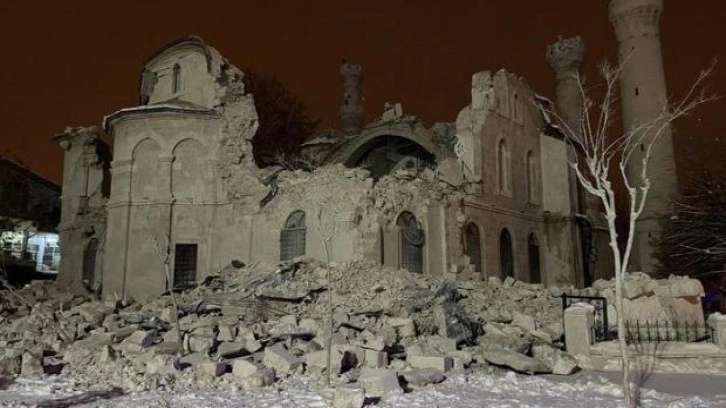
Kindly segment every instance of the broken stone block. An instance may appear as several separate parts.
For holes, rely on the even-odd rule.
[[[298,325],[298,321],[296,316],[294,315],[287,315],[283,316],[278,320],[280,324],[287,325],[296,326]]]
[[[191,335],[186,335],[185,340],[188,350],[192,352],[196,352],[204,354],[209,354],[210,350],[214,347],[216,341],[214,336],[206,335],[198,335],[195,334]]]
[[[217,362],[205,362],[195,366],[196,371],[200,374],[204,376],[213,377],[218,377],[224,374],[227,370],[227,366],[225,363]]]
[[[277,344],[266,348],[264,352],[263,364],[268,367],[274,369],[276,373],[285,375],[293,373],[302,363],[300,359],[286,350],[281,345]]]
[[[416,329],[414,321],[412,319],[404,318],[391,318],[387,320],[387,324],[396,329],[401,338],[411,338],[416,336]]]
[[[455,339],[440,337],[442,336],[431,336],[426,338],[426,342],[429,346],[442,353],[446,353],[458,350],[457,349],[457,342]]]
[[[554,363],[552,367],[552,373],[558,375],[569,375],[574,373],[578,368],[578,363],[576,359],[572,356],[566,353],[562,352],[558,350],[554,357]]]
[[[29,352],[25,352],[22,356],[21,366],[21,370],[20,372],[21,376],[33,376],[43,374],[42,360],[39,356]]]
[[[337,374],[343,373],[356,366],[358,361],[357,356],[352,351],[333,348],[331,351],[331,372]],[[325,350],[315,352],[304,355],[305,362],[308,367],[317,369],[321,371],[325,370],[327,367],[327,360],[328,352]]]
[[[442,371],[434,368],[420,368],[404,372],[401,375],[408,385],[420,387],[432,384],[436,384],[444,381],[446,377]]]
[[[237,377],[244,378],[250,376],[263,369],[263,367],[247,359],[237,359],[232,361],[232,371],[233,375]]]
[[[174,328],[165,333],[162,337],[163,341],[166,342],[179,342],[180,338],[178,335],[178,331]],[[183,341],[184,336],[181,336],[181,340]]]
[[[401,393],[402,390],[399,384],[396,372],[393,370],[378,368],[366,368],[368,367],[362,369],[358,381],[364,388],[366,396],[377,398],[383,397],[392,393]]]
[[[234,342],[223,342],[218,345],[217,350],[217,356],[225,358],[232,358],[237,357],[241,355],[245,352],[245,348],[243,344]]]
[[[357,385],[353,384],[347,384],[335,388],[333,403],[333,408],[362,408],[365,400],[365,394],[364,389]]]
[[[131,352],[138,352],[144,349],[149,347],[153,344],[154,332],[150,331],[137,330],[123,341],[121,345],[124,351]]]
[[[248,390],[250,389],[254,389],[268,386],[273,384],[275,379],[274,372],[270,369],[266,368],[262,368],[250,375],[241,378],[240,381],[243,387]]]
[[[237,335],[237,325],[220,324],[218,327],[218,333],[217,338],[219,341],[228,342],[234,341]]]
[[[100,347],[96,354],[96,363],[103,365],[108,364],[116,360],[116,353],[111,346],[106,345]]]
[[[518,312],[514,312],[512,316],[512,324],[523,328],[528,331],[536,331],[536,322],[534,318],[530,316]]]
[[[367,349],[365,351],[365,356],[364,360],[366,366],[375,368],[386,367],[388,366],[388,356],[387,352]]]
[[[299,321],[299,326],[303,331],[312,333],[317,336],[323,332],[321,324],[315,320],[306,318]]]
[[[530,348],[530,342],[523,338],[505,334],[501,335],[492,333],[487,333],[483,336],[479,337],[479,349],[483,350],[490,349],[506,348],[514,351],[518,353],[527,354]]]
[[[162,375],[167,374],[171,374],[177,371],[180,366],[180,361],[176,357],[169,355],[155,355],[151,360],[146,363],[145,368],[146,372],[153,374],[158,374]]]
[[[0,358],[0,375],[13,376],[20,374],[21,370],[22,360],[22,355],[17,356]]]
[[[163,309],[159,315],[159,318],[163,321],[169,323],[175,322],[176,315],[175,314],[174,308],[170,306]]]
[[[262,345],[256,338],[253,332],[248,330],[241,330],[238,334],[237,339],[243,344],[245,349],[250,353],[254,353],[262,349]]]
[[[538,359],[527,356],[505,348],[497,349],[490,349],[481,352],[481,356],[489,363],[500,366],[506,366],[520,372],[532,374],[537,373],[550,373],[551,369],[546,363]]]
[[[209,361],[209,357],[207,355],[199,353],[191,353],[180,358],[179,357],[179,362],[181,365],[188,366],[190,365],[193,366]]]
[[[406,359],[411,367],[416,368],[433,368],[445,372],[451,370],[453,367],[453,361],[451,357],[440,356],[422,355],[409,355]]]
[[[90,365],[93,361],[94,356],[92,351],[88,349],[69,349],[64,351],[63,356],[63,360],[67,362],[73,366],[78,366],[78,367]]]

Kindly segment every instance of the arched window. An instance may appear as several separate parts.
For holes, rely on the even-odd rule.
[[[172,73],[172,93],[175,94],[181,91],[181,68],[179,64],[178,63],[173,66]]]
[[[503,280],[507,277],[514,277],[514,262],[512,240],[511,236],[508,230],[506,228],[501,231],[500,236],[500,264],[501,276]]]
[[[302,211],[294,211],[287,219],[281,232],[280,245],[280,257],[281,261],[287,261],[299,256],[305,255],[306,249],[306,232],[305,213]]]
[[[465,252],[474,266],[477,272],[483,273],[481,250],[481,239],[479,229],[477,225],[473,223],[468,223],[465,229]]]
[[[402,212],[398,218],[397,223],[400,233],[400,246],[399,267],[414,273],[423,273],[423,246],[425,242],[425,233],[414,215],[409,212]]]
[[[540,264],[539,247],[537,239],[534,233],[529,235],[528,242],[528,246],[530,281],[532,283],[540,283],[541,281]]]
[[[529,202],[535,202],[536,197],[537,177],[537,172],[536,165],[534,157],[534,154],[531,150],[527,152],[525,161],[526,167],[526,176],[527,198]]]
[[[510,190],[510,181],[511,173],[510,175],[509,157],[509,153],[507,145],[505,139],[501,139],[498,144],[497,153],[497,162],[499,182],[499,187],[500,193],[509,194]]]
[[[96,282],[95,271],[96,273],[96,263],[98,246],[99,240],[93,237],[89,242],[84,251],[83,258],[82,272],[83,276],[82,280],[86,281],[89,287],[93,287]]]

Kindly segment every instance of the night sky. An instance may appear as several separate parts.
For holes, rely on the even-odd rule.
[[[587,44],[585,72],[591,83],[595,82],[597,64],[605,58],[615,61],[615,38],[608,20],[605,0],[517,1],[513,0],[443,1],[375,0],[352,2],[342,0],[252,1],[46,1],[6,0],[0,1],[0,27],[5,49],[0,70],[2,135],[0,153],[18,158],[39,174],[59,182],[62,169],[61,149],[49,140],[68,125],[99,125],[104,115],[136,104],[140,69],[144,60],[162,44],[188,34],[200,35],[239,68],[247,67],[277,77],[308,105],[311,116],[320,119],[321,127],[337,126],[337,108],[341,100],[338,68],[342,58],[364,66],[363,92],[367,119],[378,117],[385,101],[402,102],[405,113],[416,115],[429,124],[438,121],[454,121],[459,110],[469,103],[471,74],[480,70],[496,70],[503,67],[523,77],[536,91],[554,100],[555,77],[544,58],[546,46],[562,36],[581,35]],[[726,174],[726,4],[723,0],[666,0],[662,30],[662,42],[669,95],[680,96],[713,57],[721,59],[708,88],[724,97],[676,124],[675,146],[680,178],[705,166],[715,173]]]

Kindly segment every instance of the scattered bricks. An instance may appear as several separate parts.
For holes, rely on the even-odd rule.
[[[20,374],[23,376],[33,376],[43,374],[42,360],[39,356],[29,352],[24,352],[22,356],[21,366],[21,370]]]
[[[388,366],[388,355],[385,351],[380,351],[367,349],[365,352],[365,357],[364,361],[366,366],[375,368],[386,367]]]
[[[265,368],[257,364],[246,359],[237,359],[232,361],[232,371],[233,375],[237,377],[242,378],[248,377]]]
[[[392,393],[401,393],[402,391],[395,371],[387,369],[369,368],[363,368],[357,381],[363,386],[366,396],[377,398],[385,396]]]
[[[333,408],[363,408],[365,397],[364,389],[357,385],[353,384],[347,384],[335,388],[333,403]]]
[[[220,324],[218,327],[218,332],[217,339],[220,341],[229,342],[234,341],[237,335],[237,326],[229,324]]]
[[[409,364],[414,368],[433,368],[441,371],[446,372],[452,369],[454,365],[452,357],[439,356],[423,355],[408,355],[406,359]]]
[[[218,345],[217,352],[217,356],[224,358],[231,358],[238,357],[246,351],[244,345],[240,343],[232,342],[223,342]]]
[[[267,368],[262,368],[251,375],[241,378],[240,382],[245,389],[249,390],[268,386],[274,383],[275,377],[273,371]]]
[[[153,374],[171,374],[177,371],[179,367],[180,361],[176,357],[169,355],[157,355],[152,357],[150,361],[145,364],[145,369],[148,373]]]
[[[407,371],[402,373],[401,376],[408,385],[419,387],[425,386],[431,384],[436,384],[444,381],[446,377],[442,371],[434,368],[420,368]]]
[[[227,372],[228,367],[227,364],[220,362],[207,362],[199,364],[195,367],[196,371],[201,375],[214,378],[222,375]]]
[[[299,358],[295,356],[286,350],[281,345],[277,344],[266,348],[264,352],[263,364],[268,367],[274,369],[276,373],[285,375],[293,373],[297,368],[301,366],[302,362]]]

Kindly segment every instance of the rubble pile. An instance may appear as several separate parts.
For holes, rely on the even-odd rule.
[[[262,387],[291,375],[301,374],[322,385],[330,357],[331,376],[336,406],[359,406],[364,397],[374,397],[443,381],[449,373],[496,366],[527,373],[572,373],[577,367],[574,359],[560,350],[562,333],[559,289],[546,289],[541,285],[518,282],[513,279],[457,282],[417,275],[364,261],[328,265],[308,258],[277,266],[234,263],[195,287],[176,292],[175,297],[179,312],[178,321],[169,293],[142,303],[124,299],[101,301],[89,295],[74,295],[51,283],[36,282],[22,290],[0,292],[0,375],[60,375],[76,381],[103,381],[132,390],[183,387]]]

